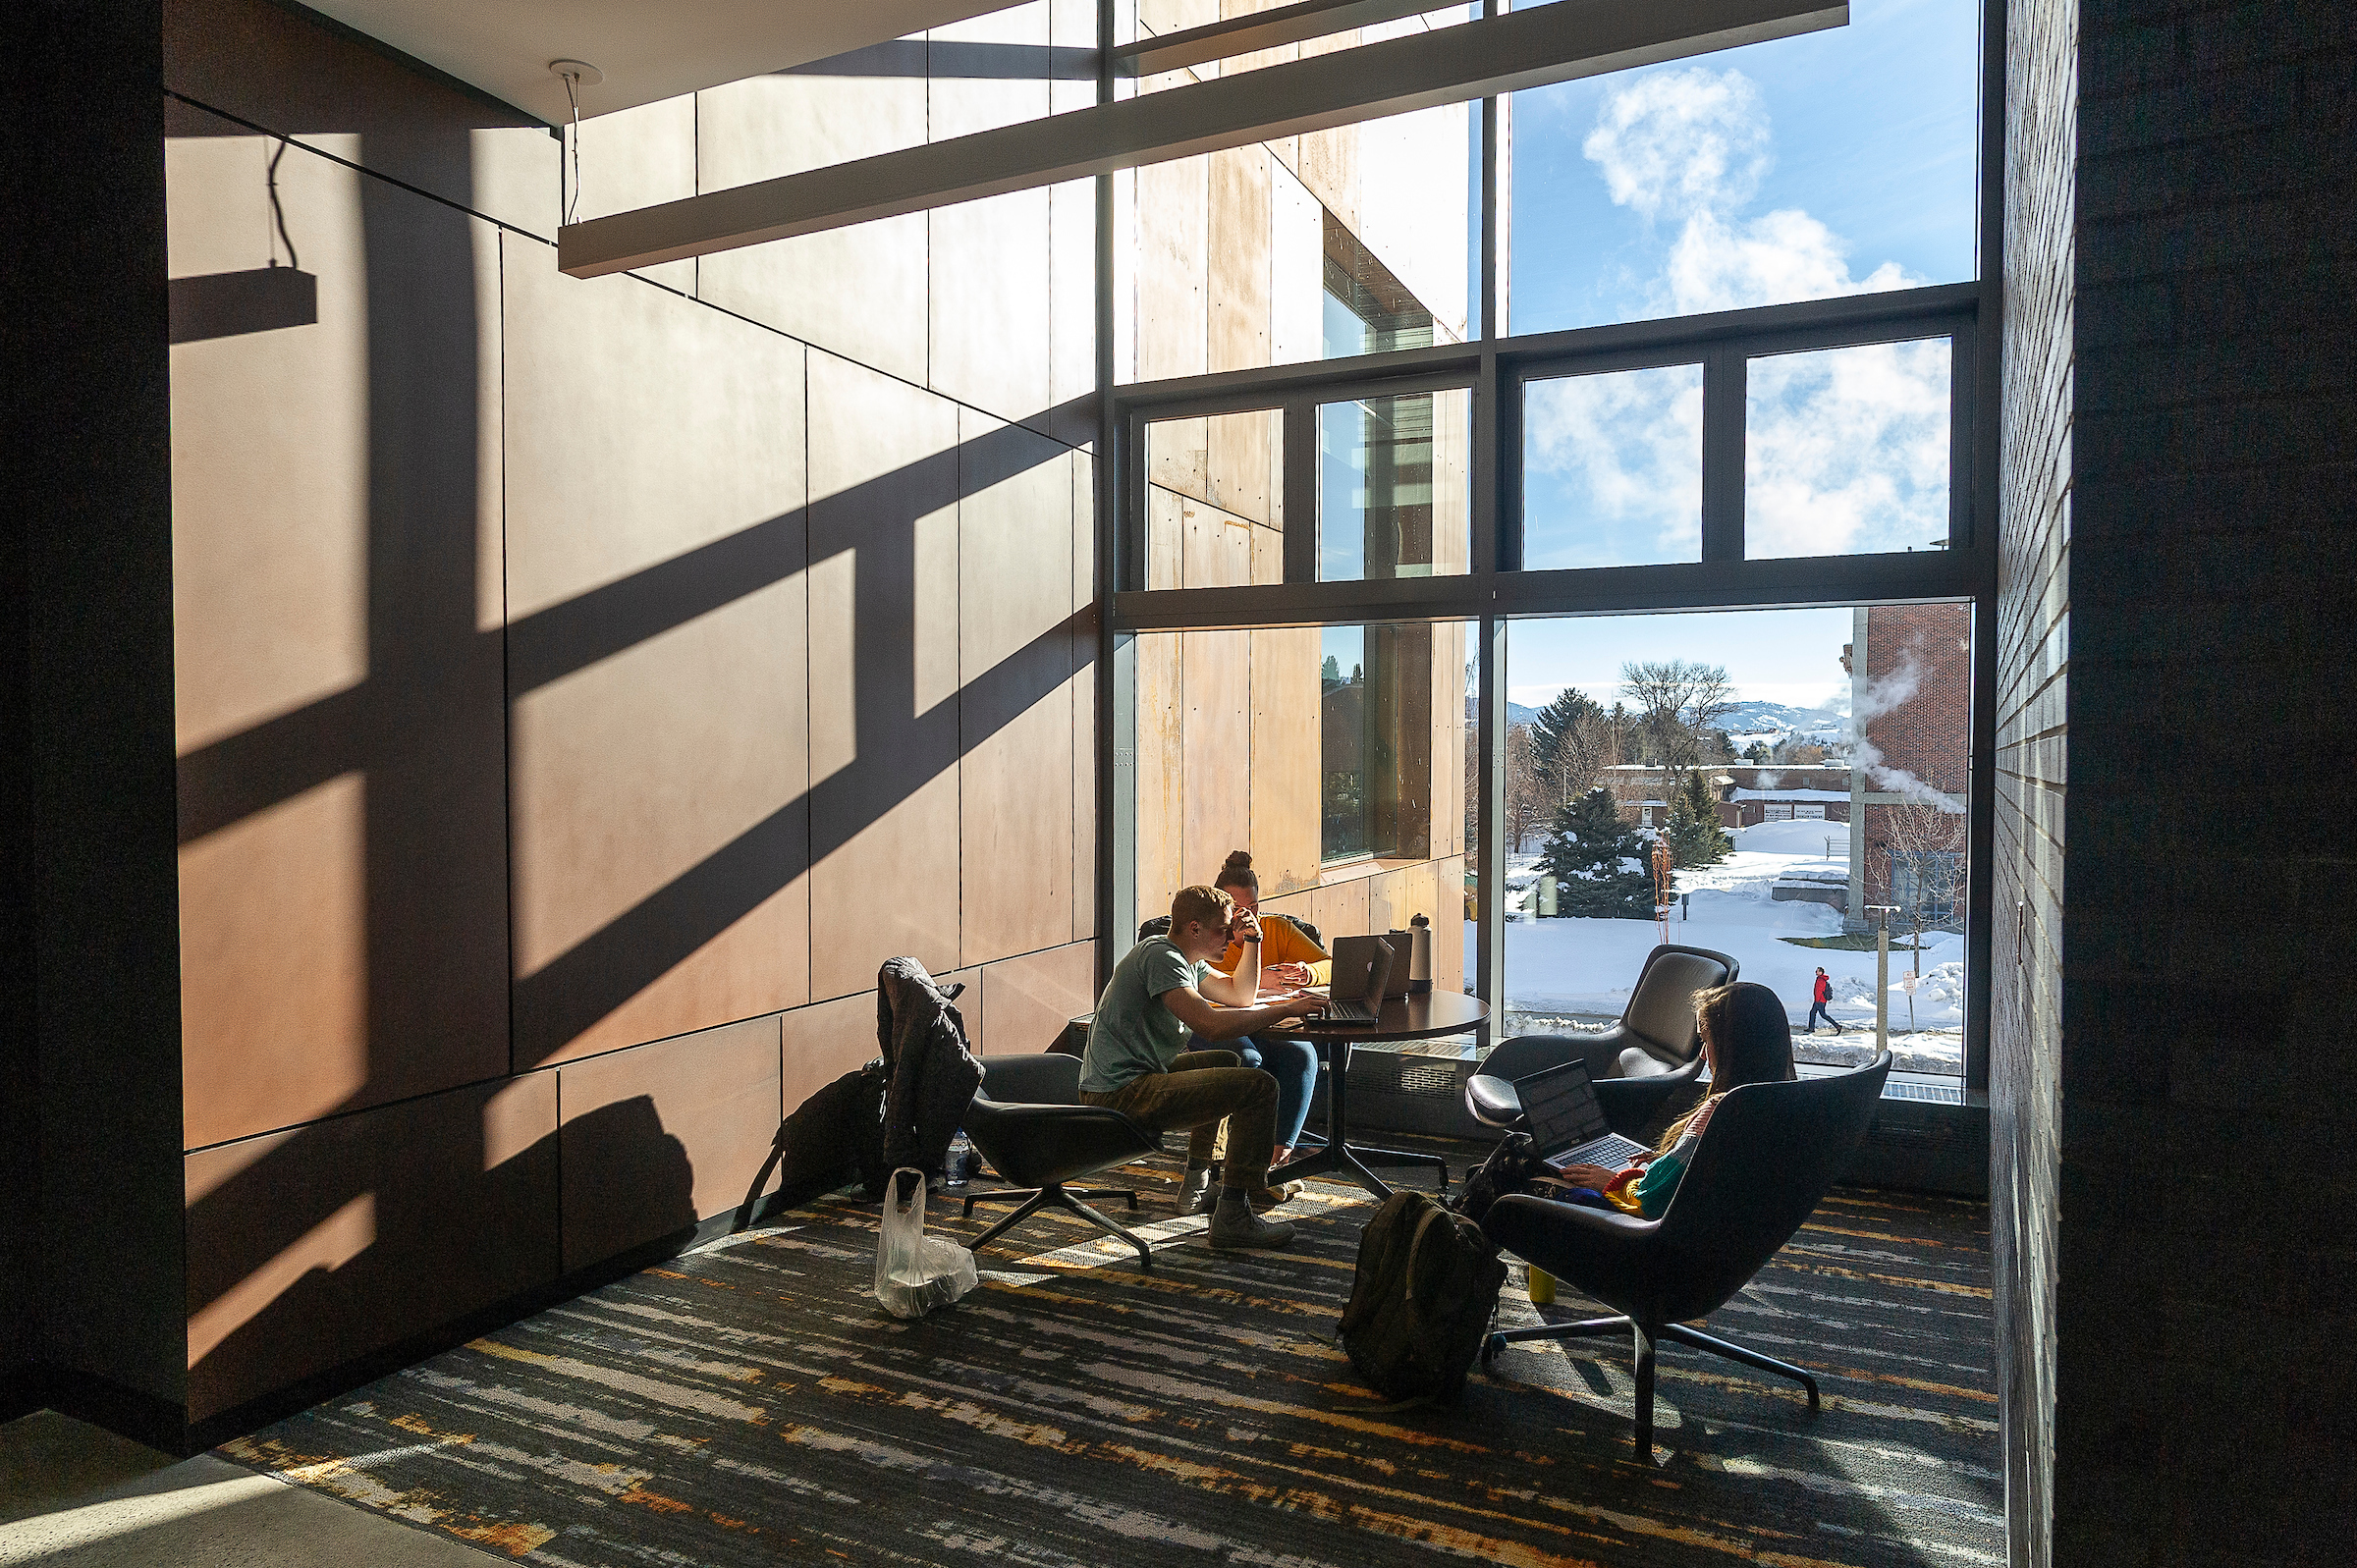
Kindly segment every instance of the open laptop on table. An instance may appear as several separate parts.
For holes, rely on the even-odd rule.
[[[1378,1021],[1394,956],[1392,945],[1382,937],[1343,937],[1335,941],[1327,1021],[1367,1024]]]
[[[1632,1158],[1651,1153],[1648,1147],[1610,1131],[1584,1060],[1574,1059],[1513,1081],[1527,1118],[1536,1153],[1542,1162],[1557,1171],[1573,1164],[1591,1164],[1615,1169]]]

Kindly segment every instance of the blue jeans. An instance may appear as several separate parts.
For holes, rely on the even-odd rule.
[[[1261,1040],[1247,1036],[1232,1043],[1244,1064],[1266,1070],[1278,1081],[1275,1143],[1279,1149],[1296,1144],[1306,1119],[1317,1079],[1319,1061],[1314,1048],[1306,1042],[1289,1039]]]

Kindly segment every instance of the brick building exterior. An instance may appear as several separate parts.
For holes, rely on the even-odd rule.
[[[1919,912],[1936,924],[1961,921],[1970,746],[1971,613],[1967,605],[1871,607],[1863,613],[1865,639],[1862,665],[1855,645],[1848,651],[1853,679],[1853,712],[1867,713],[1859,767],[1853,781],[1855,817],[1863,826],[1865,903],[1901,906],[1903,924]],[[1953,812],[1942,810],[1933,791],[1955,805]]]

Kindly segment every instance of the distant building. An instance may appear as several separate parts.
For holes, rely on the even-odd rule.
[[[1899,906],[1903,925],[1920,912],[1927,924],[1946,925],[1961,919],[1964,885],[1970,727],[1971,622],[1968,605],[1917,605],[1857,610],[1853,640],[1842,656],[1852,679],[1852,712],[1868,715],[1850,787],[1850,818],[1863,826],[1851,838],[1849,924],[1862,930],[1869,904]]]

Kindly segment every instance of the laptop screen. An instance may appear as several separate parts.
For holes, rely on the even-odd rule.
[[[1600,1137],[1610,1132],[1584,1061],[1577,1058],[1514,1081],[1516,1091],[1527,1116],[1538,1156],[1543,1159]]]

